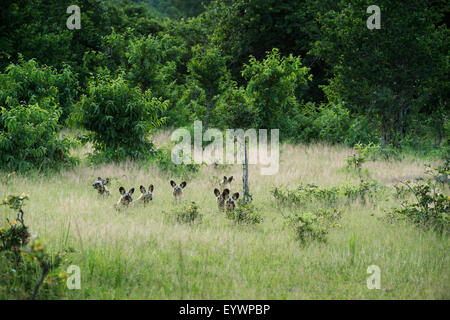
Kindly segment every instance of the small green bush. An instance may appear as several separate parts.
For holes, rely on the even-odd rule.
[[[77,110],[76,120],[86,129],[91,132],[85,138],[93,143],[96,152],[100,159],[118,161],[128,158],[135,159],[141,159],[145,156],[155,151],[153,144],[149,141],[148,136],[152,130],[162,125],[165,119],[162,115],[166,108],[166,103],[152,96],[150,91],[142,92],[138,87],[133,87],[119,75],[117,78],[102,77],[91,81],[88,86],[88,93],[82,97]]]
[[[3,128],[0,132],[0,167],[21,171],[33,169],[54,169],[64,165],[73,164],[74,160],[69,155],[70,148],[75,144],[70,139],[58,137],[60,127],[58,123],[61,111],[54,107],[52,108],[44,109],[37,105],[19,106],[9,109],[1,108],[0,121]]]
[[[197,220],[197,221],[201,219],[202,215],[199,210],[201,208],[194,202],[189,203],[191,204],[185,205],[184,205],[176,210],[174,213],[177,222],[186,223],[192,223]]]
[[[241,200],[239,200],[237,205],[235,209],[231,211],[226,211],[226,217],[238,223],[256,224],[261,223],[263,219],[259,210],[259,209],[250,202],[245,203]]]
[[[401,186],[396,187],[397,197],[401,198],[405,198],[402,203],[400,208],[396,208],[391,211],[387,212],[385,217],[389,222],[398,221],[409,221],[423,228],[435,230],[438,234],[449,233],[450,229],[450,197],[444,191],[439,189],[434,177],[443,168],[439,168],[434,170],[429,169],[425,172],[430,175],[428,179],[420,179],[414,184],[409,181],[402,182]],[[415,196],[412,202],[406,198],[409,193]]]
[[[340,227],[340,224],[336,222],[341,218],[341,213],[334,209],[323,210],[325,209],[319,209],[313,212],[300,212],[290,216],[286,217],[287,223],[294,231],[298,240],[304,243],[315,240],[323,242],[326,242],[326,237],[330,230],[336,227]]]

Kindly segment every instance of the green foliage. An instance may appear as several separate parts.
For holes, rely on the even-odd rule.
[[[0,204],[0,206],[3,205],[7,206],[11,209],[18,211],[16,219],[11,222],[7,220],[9,226],[5,229],[0,229],[0,252],[5,251],[9,251],[13,253],[18,254],[20,248],[28,243],[30,238],[30,234],[27,227],[24,224],[22,207],[24,201],[29,199],[29,196],[24,194],[19,196],[13,195],[8,195]]]
[[[61,267],[63,260],[67,261],[67,255],[65,251],[63,254],[50,254],[46,252],[43,242],[37,238],[30,239],[30,234],[23,218],[24,214],[22,208],[25,200],[29,199],[28,195],[23,193],[19,196],[15,195],[8,195],[0,205],[8,206],[10,209],[17,210],[17,218],[11,222],[7,218],[8,226],[6,229],[0,228],[0,270],[2,274],[0,281],[0,296],[7,296],[14,292],[17,296],[18,291],[23,295],[16,298],[26,298],[37,299],[39,290],[44,282],[44,290],[40,295],[48,298],[62,295],[62,291],[66,277]]]
[[[152,130],[162,125],[165,119],[161,116],[166,108],[166,103],[152,96],[150,91],[142,92],[139,88],[131,86],[120,74],[117,78],[111,79],[106,77],[90,81],[87,94],[82,97],[78,107],[77,120],[85,129],[90,131],[86,138],[93,143],[96,152],[106,159],[117,161],[127,158],[139,159],[153,152],[154,148],[148,137]]]
[[[196,203],[192,201],[191,203],[177,208],[173,214],[176,220],[177,221],[181,223],[188,223],[190,224],[201,219],[202,215],[199,210],[200,208]]]
[[[302,66],[300,57],[294,57],[292,54],[287,57],[282,57],[278,49],[274,49],[270,52],[267,52],[267,56],[263,61],[259,61],[251,57],[249,63],[244,65],[242,75],[248,80],[247,91],[255,106],[258,110],[260,122],[258,123],[258,127],[271,129],[272,128],[279,128],[282,135],[286,126],[285,116],[293,109],[297,107],[300,97],[298,93],[302,86],[306,85],[307,81],[311,78],[308,74],[309,68]]]
[[[175,80],[176,74],[177,62],[179,58],[181,48],[178,45],[173,38],[167,35],[161,38],[151,35],[147,37],[142,37],[131,41],[126,53],[128,68],[127,78],[140,86],[144,90],[150,89],[157,96],[167,97],[167,87]]]
[[[368,181],[361,179],[359,185],[354,185],[349,183],[329,188],[320,187],[314,184],[308,184],[304,185],[302,184],[293,190],[286,190],[276,186],[272,191],[272,195],[278,200],[285,204],[290,204],[299,205],[311,203],[313,201],[318,201],[322,203],[326,203],[331,205],[336,203],[339,199],[345,199],[348,201],[360,198],[364,203],[366,195],[372,198],[376,192],[379,186],[375,181]]]
[[[299,212],[289,216],[285,217],[287,223],[294,231],[297,238],[303,245],[311,241],[317,241],[324,242],[326,241],[326,237],[330,230],[336,227],[340,227],[340,224],[336,222],[341,219],[341,213],[335,209],[324,209],[320,208],[312,212]]]
[[[379,147],[374,145],[375,144],[370,143],[366,145],[361,143],[358,143],[354,145],[354,153],[350,156],[346,158],[347,166],[348,170],[352,168],[358,171],[359,172],[361,172],[362,166],[368,159],[369,155],[374,155],[379,149]]]
[[[238,200],[238,202],[235,209],[231,211],[227,211],[226,214],[227,217],[237,223],[256,224],[261,223],[263,220],[258,208],[250,202],[245,203],[243,200]]]
[[[259,110],[255,105],[253,101],[249,96],[244,88],[238,87],[235,83],[231,83],[221,95],[217,103],[214,118],[219,127],[224,129],[229,128],[250,128],[256,126],[259,122]]]
[[[57,108],[48,106],[46,109],[41,108],[37,105],[19,106],[8,109],[2,108],[0,116],[0,127],[4,128],[0,133],[0,166],[12,170],[48,169],[61,167],[66,164],[73,164],[74,160],[69,155],[70,147],[74,144],[70,139],[58,137],[59,127],[58,121],[61,113]]]
[[[337,1],[335,10],[330,10],[319,16],[320,36],[311,52],[316,56],[325,60],[332,68],[333,77],[324,89],[330,102],[346,101],[352,108],[352,112],[365,115],[377,126],[382,146],[394,145],[399,146],[407,132],[414,133],[415,126],[411,119],[417,119],[423,105],[422,92],[428,92],[428,86],[435,86],[436,79],[448,79],[448,41],[442,40],[449,35],[446,27],[438,28],[436,25],[444,12],[445,5],[416,0],[407,3],[385,0],[376,2],[382,11],[381,30],[369,30],[366,26],[368,1],[361,0]]]
[[[361,119],[352,117],[348,108],[342,103],[334,103],[316,105],[315,103],[308,102],[302,106],[291,110],[286,120],[286,125],[288,132],[288,137],[295,142],[312,142],[323,141],[331,143],[340,143],[351,144],[355,141],[369,141],[374,139],[368,131],[372,129]]]
[[[414,183],[410,181],[404,181],[401,186],[397,186],[397,196],[405,198],[409,194],[414,195],[414,200],[410,201],[404,198],[400,208],[396,208],[391,211],[387,212],[385,218],[389,221],[408,221],[413,223],[420,227],[433,230],[440,234],[448,234],[450,230],[450,197],[444,191],[439,189],[435,180],[433,177],[442,170],[442,167],[435,169],[427,169],[426,173],[430,176],[426,179],[421,179]]]
[[[199,171],[201,165],[193,163],[193,159],[189,159],[191,163],[187,164],[182,163],[177,165],[172,161],[171,150],[170,146],[162,146],[156,150],[156,155],[153,159],[153,161],[159,169],[163,170],[162,171],[178,177],[187,178]]]
[[[34,60],[24,61],[21,57],[18,64],[10,64],[6,69],[6,73],[0,75],[0,105],[8,109],[13,108],[21,104],[39,104],[43,109],[51,108],[54,103],[63,111],[59,120],[61,124],[72,111],[73,104],[77,95],[77,87],[78,85],[76,77],[67,65],[58,73],[54,68],[46,66],[41,66]]]

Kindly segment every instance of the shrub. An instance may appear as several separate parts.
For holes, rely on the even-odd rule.
[[[231,219],[237,223],[243,223],[254,224],[261,223],[263,219],[259,211],[259,209],[250,202],[245,203],[241,200],[239,200],[237,205],[235,209],[231,211],[227,211],[226,214],[227,218]]]
[[[128,82],[119,76],[115,79],[104,77],[91,81],[88,86],[88,94],[83,96],[79,104],[77,115],[77,119],[82,126],[90,132],[85,139],[92,142],[97,153],[101,155],[108,160],[121,160],[125,158],[139,159],[151,152],[155,152],[153,145],[148,139],[148,134],[154,129],[163,124],[164,120],[162,114],[166,108],[166,103],[151,96],[151,91],[142,92],[139,88],[130,86]]]
[[[340,224],[336,222],[341,218],[341,213],[334,209],[330,210],[319,209],[313,212],[300,212],[286,217],[288,225],[293,229],[298,240],[299,240],[303,243],[313,240],[324,242],[326,241],[326,236],[333,227],[340,227]]]
[[[359,197],[364,201],[367,194],[371,199],[379,187],[378,182],[361,179],[359,185],[356,185],[348,183],[333,187],[327,188],[322,187],[312,184],[301,185],[293,190],[287,190],[280,187],[275,187],[272,191],[273,196],[278,200],[285,204],[292,204],[299,205],[311,203],[313,201],[326,202],[330,204],[335,204],[339,199],[355,200]]]
[[[400,208],[396,208],[391,211],[387,212],[385,218],[389,221],[409,221],[425,229],[432,229],[441,234],[450,232],[450,198],[443,191],[438,189],[436,182],[433,177],[435,176],[435,172],[440,170],[432,170],[430,169],[425,172],[431,176],[426,179],[419,179],[417,183],[413,184],[409,181],[402,182],[401,186],[396,188],[398,196],[404,197],[409,193],[414,195],[415,201],[403,200]]]
[[[44,291],[40,293],[47,298],[60,296],[62,293],[63,285],[67,275],[61,268],[63,260],[67,261],[68,252],[53,254],[48,254],[43,243],[39,238],[30,239],[30,234],[23,218],[24,214],[22,208],[25,200],[29,200],[29,196],[24,194],[19,196],[13,195],[9,195],[0,204],[7,206],[11,209],[17,210],[17,215],[16,219],[10,222],[7,218],[8,226],[4,229],[0,227],[0,271],[2,275],[0,279],[0,297],[4,296],[11,297],[12,292],[18,298],[27,298],[36,299],[40,289],[43,285]]]
[[[192,162],[188,164],[180,163],[182,164],[175,164],[172,160],[171,151],[170,146],[163,146],[157,149],[155,158],[153,160],[157,167],[163,171],[179,177],[183,177],[186,178],[190,176],[190,175],[199,171],[201,164],[196,164]]]
[[[78,83],[76,77],[69,67],[65,66],[59,73],[53,68],[45,66],[41,66],[34,60],[25,61],[21,58],[18,64],[11,64],[6,69],[6,73],[0,75],[0,106],[10,109],[22,104],[38,104],[46,110],[49,105],[52,110],[52,105],[55,104],[62,110],[59,120],[61,124],[70,114],[77,95],[77,89]]]
[[[0,131],[0,167],[16,170],[27,170],[35,168],[41,169],[58,168],[60,165],[73,163],[74,159],[70,158],[69,154],[70,148],[73,144],[71,140],[64,138],[60,139],[57,135],[60,127],[58,123],[61,111],[54,107],[46,109],[41,108],[37,105],[19,106],[9,109],[1,108],[0,121],[4,131]]]
[[[191,203],[187,205],[183,205],[182,207],[177,209],[174,213],[174,215],[177,221],[183,223],[192,223],[196,220],[200,220],[202,216],[200,212],[199,211],[200,207],[194,202],[191,202]]]

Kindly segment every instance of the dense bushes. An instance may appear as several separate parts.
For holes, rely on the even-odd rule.
[[[348,183],[333,187],[327,188],[318,186],[314,184],[299,185],[296,189],[292,190],[277,187],[272,190],[272,193],[275,199],[285,204],[301,205],[310,203],[314,201],[325,202],[329,204],[334,204],[343,198],[347,201],[353,201],[359,198],[365,203],[367,195],[370,199],[375,196],[380,187],[377,182],[361,179],[359,185]]]
[[[390,221],[400,221],[405,220],[413,223],[420,227],[427,229],[432,229],[436,231],[440,234],[450,232],[450,199],[448,195],[444,193],[444,190],[439,188],[438,183],[442,180],[448,179],[449,167],[447,161],[446,165],[434,170],[428,169],[427,172],[430,176],[426,179],[420,179],[415,185],[409,181],[403,182],[401,186],[396,187],[397,196],[405,197],[409,194],[415,196],[413,201],[404,198],[400,208],[395,208],[391,211],[386,212],[386,219]]]
[[[226,212],[226,217],[230,219],[237,223],[257,224],[263,221],[261,214],[258,208],[250,202],[246,203],[242,200],[239,200],[237,207],[233,210]]]
[[[92,142],[97,153],[105,160],[121,160],[125,158],[139,159],[150,152],[154,151],[153,145],[148,139],[148,134],[164,122],[162,115],[166,107],[166,103],[152,96],[150,91],[142,92],[139,88],[131,86],[121,75],[114,79],[103,77],[93,80],[89,83],[87,95],[82,97],[77,109],[76,118],[82,126],[91,132],[85,138]]]
[[[72,142],[65,138],[58,138],[59,126],[58,121],[62,112],[55,107],[48,106],[47,109],[43,109],[37,105],[17,106],[9,109],[1,108],[0,123],[4,131],[0,131],[0,166],[9,170],[28,170],[34,168],[40,169],[57,168],[66,163],[67,164],[74,161],[69,156],[69,152]]]
[[[21,104],[34,104],[38,103],[42,108],[46,109],[56,104],[62,111],[58,122],[62,123],[70,114],[77,95],[77,80],[68,65],[59,72],[51,67],[41,66],[34,60],[25,61],[20,59],[18,64],[11,64],[6,69],[6,73],[0,75],[0,106],[7,108],[5,109],[13,108]]]
[[[287,225],[292,228],[298,240],[303,244],[307,243],[309,241],[316,240],[322,242],[326,242],[326,237],[330,230],[336,227],[340,227],[339,221],[342,214],[335,209],[323,209],[321,208],[312,212],[298,212],[292,215],[285,217]]]

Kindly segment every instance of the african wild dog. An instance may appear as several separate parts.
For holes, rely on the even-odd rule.
[[[232,197],[227,199],[226,204],[226,210],[229,211],[233,211],[236,207],[236,201],[239,197],[239,193],[237,192],[233,194]]]
[[[121,186],[119,189],[121,196],[118,201],[116,205],[114,206],[116,210],[120,210],[128,207],[133,201],[132,197],[131,197],[134,192],[134,190],[136,189],[132,188],[127,192],[126,192],[125,188]]]
[[[230,176],[228,179],[225,175],[222,180],[219,183],[220,186],[223,191],[226,189],[231,189],[231,183],[233,179],[233,176]]]
[[[184,181],[179,185],[178,185],[172,180],[170,180],[170,185],[172,186],[173,190],[173,196],[175,200],[181,200],[183,195],[183,190],[185,187],[187,183]]]
[[[145,207],[145,205],[150,203],[150,200],[151,202],[153,198],[152,195],[154,189],[154,185],[153,187],[152,183],[147,191],[144,186],[141,185],[140,188],[141,194],[139,198],[134,201],[135,204],[143,204]]]
[[[219,210],[224,210],[225,208],[225,202],[229,196],[230,191],[228,190],[230,189],[225,189],[222,193],[218,190],[220,189],[215,188],[214,190],[214,194],[216,197]]]
[[[94,189],[96,189],[101,196],[107,197],[110,195],[110,191],[109,191],[106,186],[109,182],[110,180],[111,179],[107,178],[104,180],[100,177],[99,176],[97,180],[93,185]]]

